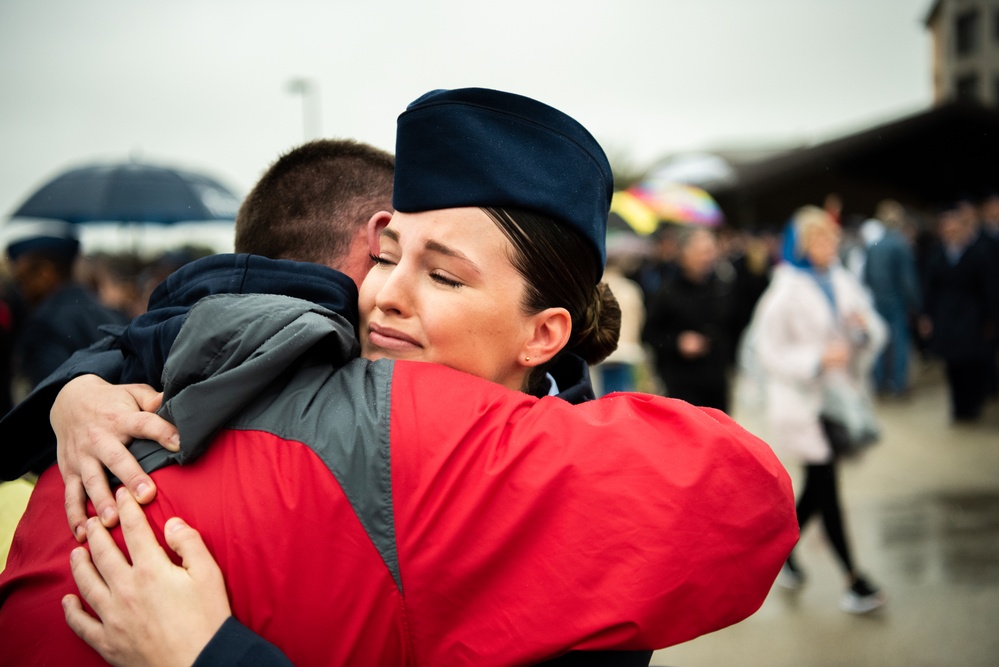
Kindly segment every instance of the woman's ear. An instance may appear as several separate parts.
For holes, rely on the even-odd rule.
[[[386,211],[379,211],[370,218],[367,224],[367,237],[369,254],[377,256],[380,252],[380,236],[382,231],[391,220],[392,214]]]
[[[570,316],[567,310],[563,308],[548,308],[534,315],[531,319],[533,329],[530,336],[523,349],[521,361],[523,365],[533,367],[547,362],[565,347],[570,337],[572,325]]]

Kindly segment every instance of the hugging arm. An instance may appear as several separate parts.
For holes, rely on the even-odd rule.
[[[0,421],[0,479],[12,480],[31,472],[39,474],[56,461],[56,436],[49,423],[49,412],[59,392],[70,380],[85,374],[95,374],[111,382],[119,382],[123,359],[122,353],[113,343],[114,337],[110,336],[88,348],[75,353],[52,374],[40,383]]]
[[[0,477],[10,480],[30,472],[39,473],[58,460],[66,486],[67,517],[76,539],[83,539],[87,493],[93,500],[98,514],[108,526],[116,522],[116,511],[104,470],[104,464],[123,482],[141,502],[149,502],[155,493],[154,486],[125,448],[134,438],[147,438],[176,450],[176,428],[151,412],[159,403],[157,392],[145,385],[111,386],[121,380],[124,357],[117,343],[117,335],[110,335],[90,347],[75,353],[0,421]]]
[[[160,405],[162,394],[145,384],[111,385],[95,375],[83,375],[68,382],[57,395],[50,414],[52,427],[58,440],[57,456],[65,487],[65,503],[69,525],[75,537],[81,542],[85,537],[86,503],[88,495],[94,503],[97,515],[106,526],[113,526],[117,521],[117,511],[105,470],[105,465],[141,503],[148,503],[155,495],[155,484],[128,450],[127,445],[135,438],[151,439],[174,452],[179,448],[179,438],[176,428],[154,412]]]

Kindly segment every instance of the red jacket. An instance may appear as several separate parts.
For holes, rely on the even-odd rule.
[[[287,303],[227,296],[194,309],[170,356],[167,413],[180,427],[185,449],[198,450],[219,422],[229,424],[194,463],[155,471],[159,497],[146,512],[158,530],[169,516],[181,515],[199,530],[225,573],[235,617],[282,649],[295,665],[528,665],[571,649],[654,649],[685,641],[744,619],[758,608],[798,536],[790,480],[768,447],[722,413],[659,397],[620,394],[575,406],[556,398],[537,399],[446,368],[418,363],[356,360],[337,372],[322,360],[325,323],[314,307],[297,312]],[[73,544],[64,523],[59,474],[51,469],[41,479],[14,541],[9,566],[0,578],[0,645],[46,664],[77,661],[80,644],[64,625],[58,599],[71,589],[67,555]],[[222,387],[246,384],[254,378],[270,387],[254,397],[233,420],[225,413]],[[307,341],[292,373],[285,373],[288,340]],[[268,359],[280,349],[280,371],[267,371]]]

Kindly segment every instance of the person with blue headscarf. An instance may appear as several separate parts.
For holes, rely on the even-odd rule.
[[[796,513],[800,530],[818,513],[848,583],[839,605],[846,612],[865,613],[882,606],[886,597],[855,568],[842,517],[837,478],[837,459],[822,419],[824,391],[828,385],[847,385],[862,393],[868,371],[886,339],[886,326],[873,308],[863,286],[838,262],[839,226],[827,212],[810,205],[795,211],[784,247],[784,260],[776,269],[770,285],[761,298],[754,319],[754,350],[765,381],[769,444],[786,459],[800,461],[805,467],[804,483],[797,495]],[[789,588],[800,588],[805,578],[795,559],[789,557],[777,582]]]

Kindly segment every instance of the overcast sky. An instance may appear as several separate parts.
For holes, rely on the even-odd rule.
[[[396,118],[409,102],[430,89],[475,86],[498,88],[536,97],[573,115],[591,130],[615,161],[641,166],[669,153],[728,145],[817,140],[919,112],[931,104],[930,41],[923,23],[931,0],[509,0],[485,3],[472,0],[1,0],[0,11],[0,212],[5,218],[36,187],[68,166],[138,156],[147,161],[195,168],[215,175],[242,196],[272,160],[304,139],[303,96],[288,92],[288,81],[301,77],[316,82],[322,136],[353,137],[392,151]]]

